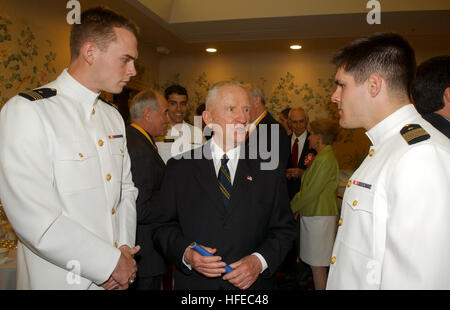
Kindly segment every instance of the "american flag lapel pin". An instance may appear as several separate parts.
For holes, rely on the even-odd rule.
[[[252,180],[253,182],[253,178],[251,176],[247,176],[247,180],[251,182]]]

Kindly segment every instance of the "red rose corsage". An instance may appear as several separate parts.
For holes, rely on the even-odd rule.
[[[311,165],[314,158],[314,154],[312,153],[310,153],[306,155],[304,163],[306,167],[309,167]]]

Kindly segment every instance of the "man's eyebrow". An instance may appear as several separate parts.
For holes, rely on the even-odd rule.
[[[126,57],[135,61],[137,60],[137,57],[134,57],[130,55],[126,54],[123,56]]]

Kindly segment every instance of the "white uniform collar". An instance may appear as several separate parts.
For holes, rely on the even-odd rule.
[[[87,115],[90,115],[94,106],[97,102],[100,93],[95,93],[84,86],[69,74],[67,69],[64,69],[63,71],[57,79],[58,86],[58,94],[64,94],[74,102],[76,102],[80,104]]]
[[[412,104],[407,104],[396,111],[377,124],[372,128],[365,133],[371,141],[374,146],[382,144],[385,140],[391,137],[395,134],[400,134],[400,130],[407,124],[419,115],[415,108]]]

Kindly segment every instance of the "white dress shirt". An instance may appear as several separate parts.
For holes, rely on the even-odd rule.
[[[297,164],[300,158],[306,141],[308,133],[306,129],[298,138],[293,132],[291,139],[291,155],[292,153],[292,149],[294,145],[296,137],[298,140],[298,153]]]

